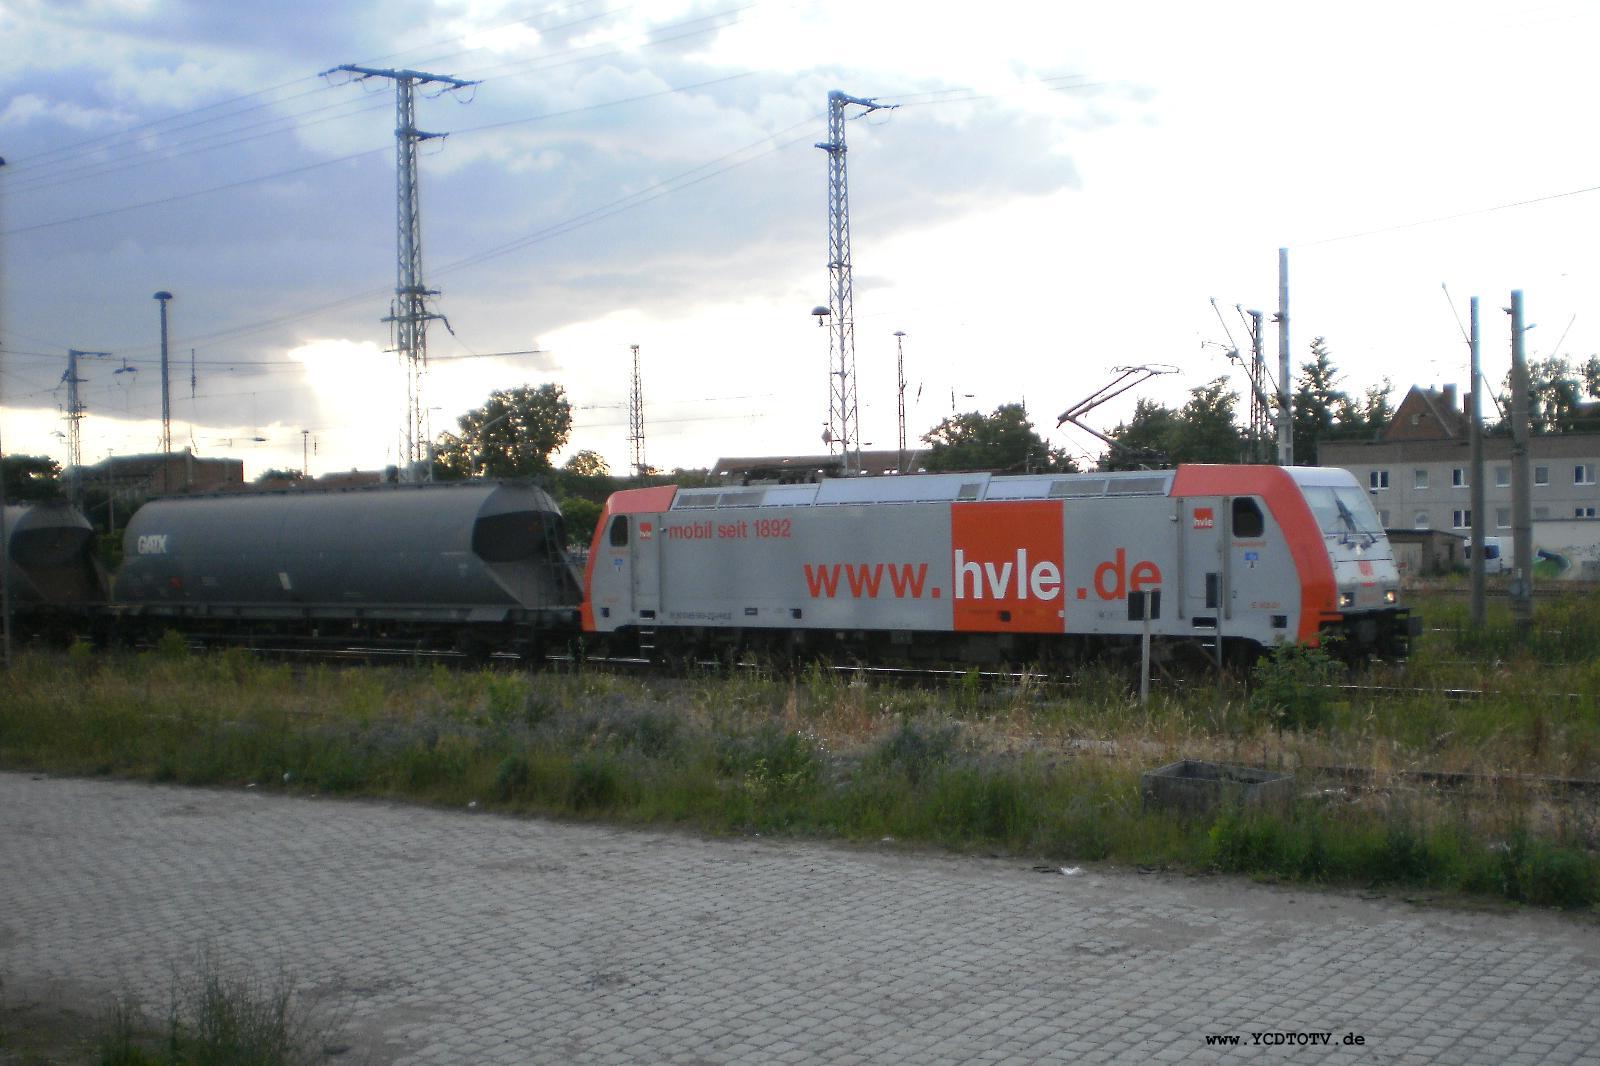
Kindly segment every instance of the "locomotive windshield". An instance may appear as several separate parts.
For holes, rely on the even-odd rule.
[[[1326,534],[1365,534],[1377,536],[1383,533],[1381,521],[1364,492],[1356,487],[1306,486],[1303,491],[1321,530]]]

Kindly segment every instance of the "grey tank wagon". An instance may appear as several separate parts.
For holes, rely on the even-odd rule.
[[[62,501],[4,507],[4,544],[0,548],[0,564],[5,566],[15,625],[20,639],[42,638],[62,640],[91,631],[97,610],[106,602],[107,577],[95,555],[95,530],[79,511]]]
[[[291,490],[156,499],[137,511],[124,533],[124,561],[115,585],[114,608],[124,621],[149,630],[172,628],[201,639],[365,645],[536,655],[576,630],[581,584],[566,555],[564,526],[558,506],[544,490],[520,481],[473,481],[364,487],[328,493]]]

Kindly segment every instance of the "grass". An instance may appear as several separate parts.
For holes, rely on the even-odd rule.
[[[292,976],[282,970],[269,977],[224,966],[214,946],[201,946],[187,968],[175,969],[167,1001],[159,1015],[153,1018],[140,998],[130,992],[115,997],[102,1018],[97,1042],[100,1066],[310,1066],[347,1049],[328,1042],[332,1028],[315,1002],[301,995]]]
[[[1594,619],[1592,658],[1520,645],[1510,659],[1482,658],[1477,635],[1451,627],[1425,637],[1408,671],[1377,667],[1353,680],[1409,689],[1382,697],[1319,687],[1334,676],[1323,657],[1294,650],[1262,663],[1251,688],[1205,681],[1160,686],[1146,708],[1130,698],[1126,676],[1107,667],[1082,671],[1070,693],[1031,682],[990,689],[973,676],[937,693],[882,685],[813,666],[791,680],[754,671],[653,682],[602,674],[464,672],[442,668],[289,669],[235,651],[193,657],[177,642],[134,656],[26,655],[0,681],[0,766],[214,785],[276,787],[735,833],[772,832],[927,843],[1064,860],[1096,860],[1237,872],[1313,883],[1387,885],[1486,895],[1543,905],[1593,908],[1600,897],[1600,823],[1593,798],[1554,796],[1526,783],[1531,776],[1600,777],[1600,609],[1580,600],[1549,609],[1578,633]],[[1188,822],[1141,806],[1139,772],[1182,757],[1296,770],[1301,795],[1279,816],[1235,812]],[[1480,774],[1484,787],[1444,792],[1417,782],[1413,769]],[[1314,767],[1350,768],[1364,773],[1369,788],[1318,777]],[[1449,688],[1482,688],[1477,700],[1452,700]]]

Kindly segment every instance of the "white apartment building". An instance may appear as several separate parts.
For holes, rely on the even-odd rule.
[[[1386,528],[1448,530],[1466,535],[1471,529],[1471,465],[1468,419],[1455,405],[1456,390],[1451,385],[1438,392],[1414,387],[1403,401],[1383,440],[1326,442],[1319,447],[1319,465],[1347,469],[1364,485]],[[1530,439],[1532,517],[1535,522],[1600,518],[1600,433],[1537,435]],[[1484,436],[1485,532],[1490,536],[1510,536],[1512,522],[1510,437]]]

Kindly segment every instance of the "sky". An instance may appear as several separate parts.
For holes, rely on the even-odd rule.
[[[96,351],[80,367],[84,461],[160,448],[159,290],[169,291],[173,446],[244,459],[247,478],[271,468],[377,469],[404,458],[405,378],[384,321],[397,279],[393,83],[318,75],[342,64],[417,70],[480,82],[457,93],[418,92],[419,153],[424,279],[435,290],[425,401],[436,434],[497,389],[557,383],[575,407],[572,437],[558,462],[585,448],[627,471],[631,345],[640,346],[647,462],[660,469],[708,467],[720,456],[824,451],[831,335],[810,313],[829,298],[827,98],[836,89],[886,106],[851,110],[846,135],[861,444],[892,449],[896,439],[896,332],[903,343],[911,442],[951,413],[1022,402],[1045,438],[1085,461],[1100,444],[1055,417],[1135,364],[1171,369],[1088,417],[1110,430],[1142,396],[1174,406],[1217,376],[1248,387],[1229,349],[1249,346],[1238,308],[1277,311],[1279,248],[1288,249],[1291,359],[1297,369],[1321,336],[1347,388],[1468,385],[1467,300],[1481,297],[1485,376],[1496,391],[1510,363],[1509,292],[1523,290],[1531,358],[1600,353],[1600,142],[1578,119],[1587,91],[1600,7],[1586,2],[1106,3],[784,0],[287,0],[255,5],[211,0],[0,0],[0,430],[5,450],[65,459],[66,349]],[[1269,323],[1265,350],[1275,366],[1279,335]]]

